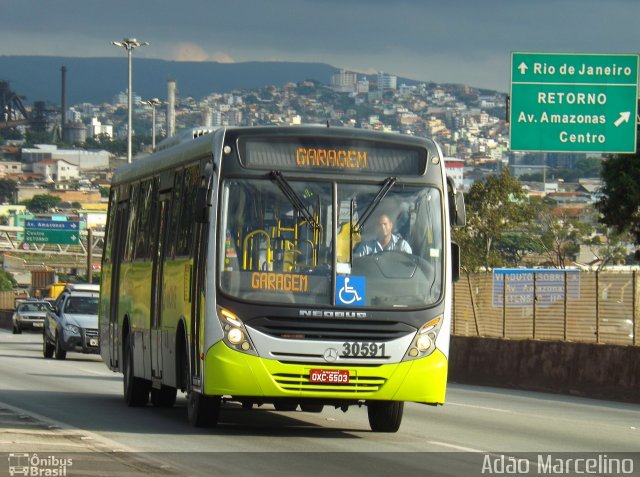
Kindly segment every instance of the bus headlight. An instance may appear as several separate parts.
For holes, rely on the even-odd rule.
[[[418,330],[418,331],[404,358],[405,361],[424,357],[432,353],[435,349],[435,342],[439,328],[443,319],[443,315],[439,315],[426,323]]]
[[[235,314],[224,308],[218,307],[217,311],[219,320],[223,331],[223,340],[232,349],[250,354],[257,355],[255,348],[250,339],[247,331],[242,321]]]
[[[421,352],[425,352],[431,347],[432,343],[432,341],[428,334],[419,335],[416,341],[416,345],[417,349]]]
[[[244,335],[240,329],[236,328],[231,328],[227,333],[227,338],[233,345],[237,345],[241,343],[244,338]]]

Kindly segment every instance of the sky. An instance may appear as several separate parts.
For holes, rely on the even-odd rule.
[[[640,48],[640,0],[265,0],[28,0],[0,0],[0,55],[33,55],[87,57],[107,57],[126,56],[125,50],[111,46],[111,42],[133,37],[150,45],[134,50],[133,56],[181,61],[208,61],[227,62],[270,61],[319,62],[361,73],[370,74],[380,71],[415,80],[465,84],[507,92],[510,84],[511,52],[613,53],[637,53]]]

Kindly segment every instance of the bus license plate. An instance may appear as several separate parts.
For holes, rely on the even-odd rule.
[[[350,375],[349,370],[335,370],[315,369],[311,369],[309,376],[311,383],[320,384],[348,384],[350,379]]]

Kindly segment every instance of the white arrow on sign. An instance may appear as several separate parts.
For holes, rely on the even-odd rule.
[[[528,66],[523,62],[518,66],[518,70],[519,69],[521,74],[524,75],[526,72],[528,68]]]
[[[620,126],[623,122],[629,122],[631,112],[620,112],[620,117],[614,122],[614,126],[616,127]]]

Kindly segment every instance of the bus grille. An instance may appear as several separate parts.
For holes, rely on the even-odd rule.
[[[287,391],[306,392],[331,392],[368,393],[375,392],[382,388],[386,381],[385,377],[359,376],[351,376],[349,384],[325,384],[311,383],[308,375],[288,374],[274,374],[272,376],[277,384],[280,388]]]
[[[388,341],[402,337],[416,332],[415,328],[403,323],[389,321],[357,320],[298,318],[260,317],[249,321],[247,325],[266,335],[282,339],[348,341],[356,340],[365,341]]]

